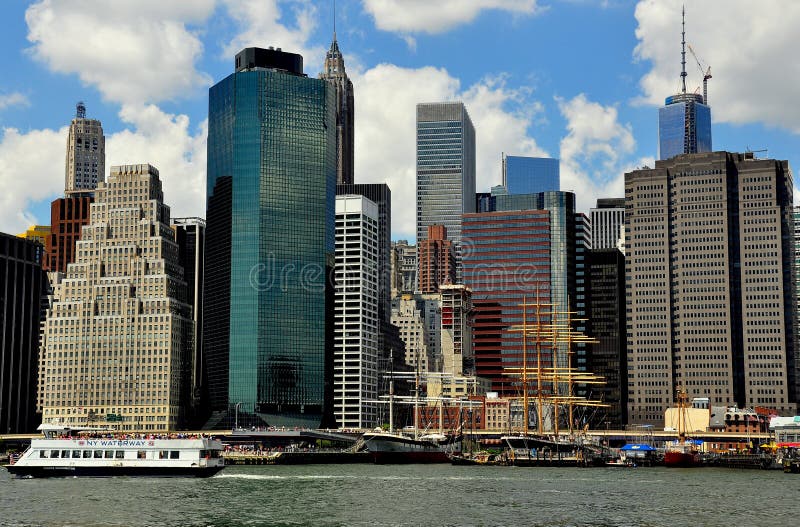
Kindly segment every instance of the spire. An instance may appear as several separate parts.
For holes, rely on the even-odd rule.
[[[86,114],[86,109],[85,105],[83,101],[79,101],[76,106],[76,117],[79,118],[85,118]]]
[[[336,42],[337,40],[336,31],[336,2],[337,1],[333,0],[333,43],[337,43]]]
[[[682,6],[682,53],[681,51],[682,58],[681,62],[682,66],[681,74],[682,88],[682,93],[686,94],[686,62],[685,58],[686,54],[685,45],[686,47],[685,38],[685,6]]]

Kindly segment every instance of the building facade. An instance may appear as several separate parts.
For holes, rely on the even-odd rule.
[[[625,207],[625,198],[601,198],[597,200],[596,207],[590,210],[592,237],[592,249],[607,249],[617,247],[620,242],[620,235],[621,231],[624,227]]]
[[[90,193],[81,193],[54,200],[51,204],[51,233],[46,244],[47,254],[45,265],[45,270],[66,274],[68,264],[75,262],[76,244],[81,236],[82,228],[89,223],[91,205],[95,199]]]
[[[414,371],[425,373],[433,370],[430,366],[434,361],[433,355],[429,349],[429,342],[428,329],[426,324],[425,309],[424,303],[419,298],[412,294],[404,294],[395,300],[391,320],[392,324],[398,327],[400,336],[405,345],[405,364]]]
[[[796,411],[796,364],[794,352],[794,334],[796,323],[792,234],[792,175],[787,161],[753,159],[752,154],[714,152],[677,156],[665,161],[657,161],[654,169],[637,170],[626,174],[626,288],[629,422],[638,423],[657,423],[675,400],[676,388],[686,389],[690,398],[705,397],[715,406],[772,407],[785,414]]]
[[[69,266],[66,277],[56,286],[43,331],[39,368],[39,404],[44,422],[66,422],[121,421],[120,430],[164,432],[185,427],[185,410],[188,406],[192,323],[190,306],[186,302],[186,287],[170,222],[169,209],[164,203],[158,171],[149,164],[112,167],[109,182],[99,184],[89,223],[78,243],[75,263]]]
[[[36,411],[36,388],[40,327],[42,316],[42,299],[48,294],[48,281],[42,266],[45,248],[39,243],[0,232],[0,434],[34,433],[40,421]]]
[[[454,379],[474,374],[474,354],[472,338],[472,292],[465,285],[441,285],[441,346],[442,364],[441,371],[446,374],[452,375]]]
[[[19,238],[23,238],[30,241],[38,243],[43,246],[45,246],[50,235],[51,231],[51,227],[48,225],[33,225],[24,232],[18,235]]]
[[[455,259],[453,243],[447,237],[446,227],[442,225],[430,225],[428,230],[426,238],[418,241],[418,254],[419,270],[418,274],[419,292],[425,294],[439,292],[439,285],[456,283]]]
[[[392,243],[391,262],[391,282],[392,298],[394,299],[405,293],[414,293],[417,289],[417,275],[418,269],[417,246],[411,245],[405,240],[399,240]]]
[[[416,165],[417,215],[417,240],[425,239],[430,225],[445,225],[450,240],[456,248],[456,258],[457,276],[460,276],[460,247],[462,235],[462,214],[475,212],[475,130],[463,102],[418,104],[416,119],[417,132]]]
[[[346,72],[344,60],[334,32],[333,40],[324,62],[323,71],[318,77],[331,83],[335,90],[336,96],[336,140],[337,162],[337,184],[354,184],[354,96],[353,85]]]
[[[316,428],[332,420],[333,380],[332,375],[334,290],[326,278],[332,274],[335,258],[336,130],[336,98],[331,83],[303,75],[302,56],[273,49],[247,48],[236,55],[235,72],[209,89],[209,115],[204,317],[204,355],[212,415],[206,427],[233,427],[235,417],[248,426],[306,426]]]
[[[658,130],[659,148],[659,159],[665,160],[680,154],[690,153],[712,152],[711,122],[711,114],[710,107],[704,104],[702,95],[686,93],[682,93],[666,98],[665,105],[659,109],[659,126]]]
[[[105,179],[105,140],[101,121],[86,118],[86,109],[84,103],[78,102],[76,109],[76,116],[70,124],[68,136],[65,169],[65,191],[68,196],[74,193],[92,192],[98,184]]]
[[[379,294],[378,248],[379,232],[379,216],[377,204],[359,195],[341,195],[336,197],[336,280],[334,371],[334,415],[339,428],[371,428],[377,425],[378,369],[378,335],[381,323],[378,314]]]
[[[502,169],[503,185],[510,194],[532,194],[542,192],[560,190],[560,163],[558,159],[517,156],[504,156]]]

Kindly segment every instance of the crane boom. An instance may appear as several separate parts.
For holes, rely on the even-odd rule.
[[[707,86],[708,80],[712,78],[710,66],[704,68],[704,67],[691,45],[687,44],[688,49],[694,58],[703,77],[703,103],[707,105],[708,104],[707,91]]]

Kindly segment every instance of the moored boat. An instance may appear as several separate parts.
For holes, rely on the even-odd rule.
[[[687,420],[688,394],[681,388],[677,392],[678,414],[678,439],[672,443],[668,443],[665,448],[664,461],[664,465],[668,467],[680,467],[684,468],[700,466],[702,462],[697,446],[696,442],[687,437]]]
[[[43,438],[32,440],[31,445],[16,462],[5,466],[9,473],[20,477],[127,476],[182,476],[205,477],[212,476],[224,468],[224,462],[221,456],[222,444],[217,440],[205,437],[174,434],[166,436],[158,435],[117,434],[109,430],[76,426],[42,424],[39,429],[43,434]]]
[[[425,463],[450,463],[449,455],[460,451],[460,440],[451,440],[442,435],[423,436],[418,438],[407,437],[403,435],[383,432],[367,432],[362,437],[363,447],[371,454],[375,463],[380,464]]]

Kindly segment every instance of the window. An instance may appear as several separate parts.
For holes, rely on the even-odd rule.
[[[170,451],[170,459],[179,459],[179,451]]]
[[[60,451],[58,450],[52,450],[50,453],[50,457],[53,458],[59,458]]]
[[[110,451],[110,450],[104,452],[104,458],[107,459],[112,459],[114,456],[114,451]]]
[[[146,459],[146,451],[137,451],[137,459]]]
[[[72,458],[80,458],[81,456],[81,451],[77,450],[73,450],[72,453]]]
[[[123,451],[117,450],[119,451],[115,451],[115,459],[124,459],[124,451]]]
[[[93,453],[93,458],[98,459],[102,459],[103,455],[103,451],[99,450],[94,450]]]
[[[82,456],[84,459],[93,457],[92,456],[92,451],[90,450],[84,450]]]

